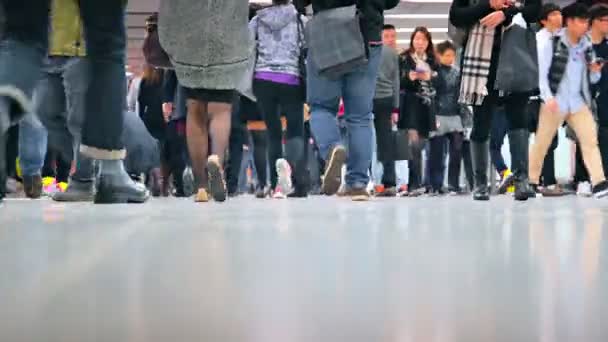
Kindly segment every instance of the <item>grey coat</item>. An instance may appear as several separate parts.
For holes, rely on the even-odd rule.
[[[159,36],[161,44],[170,57],[175,69],[180,85],[190,88],[196,88],[228,90],[236,88],[247,68],[250,51],[250,44],[248,30],[248,0],[162,0],[159,13]]]

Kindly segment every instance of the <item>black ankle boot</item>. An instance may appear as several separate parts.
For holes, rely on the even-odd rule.
[[[529,133],[527,129],[517,129],[509,132],[508,135],[512,161],[511,165],[515,180],[514,182],[515,186],[515,191],[514,198],[518,201],[525,201],[532,197],[534,191],[530,188],[528,180],[528,169],[529,147]]]
[[[129,176],[122,166],[122,161],[112,161],[101,161],[102,166],[96,184],[97,189],[94,200],[96,204],[136,203],[144,203],[149,199],[150,195],[144,184],[134,182]],[[110,167],[103,164],[108,162],[113,163],[119,163]]]
[[[474,200],[483,201],[488,201],[490,197],[488,186],[488,180],[487,173],[489,165],[489,140],[481,143],[477,142],[471,142],[471,151],[473,162],[473,168],[475,180],[475,188],[473,194]]]

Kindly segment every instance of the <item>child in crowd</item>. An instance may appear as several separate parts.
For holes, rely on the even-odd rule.
[[[437,72],[438,66],[435,60],[435,53],[430,32],[424,27],[417,27],[411,37],[410,48],[402,54],[401,67],[401,87],[405,92],[404,103],[401,107],[401,113],[398,124],[398,129],[407,129],[411,155],[409,163],[410,168],[409,185],[409,196],[417,196],[425,192],[421,182],[422,174],[422,150],[431,131],[436,130],[435,112]]]
[[[586,166],[591,178],[593,195],[598,198],[608,195],[608,183],[604,175],[597,137],[597,127],[591,111],[593,99],[590,84],[596,84],[600,79],[603,64],[598,62],[593,51],[592,43],[587,34],[590,16],[588,8],[581,3],[575,3],[564,8],[562,12],[566,22],[566,29],[561,31],[553,38],[545,41],[538,47],[539,63],[539,80],[540,92],[543,103],[540,112],[535,142],[530,153],[529,176],[533,188],[538,191],[539,179],[544,159],[550,144],[558,129],[565,120],[576,133]]]
[[[458,103],[460,84],[460,77],[459,70],[454,65],[456,52],[455,47],[451,42],[445,41],[436,46],[440,64],[438,69],[437,86],[437,112],[436,117],[437,127],[435,131],[430,133],[430,177],[431,193],[435,195],[443,194],[444,168],[444,160],[446,141],[449,141],[448,191],[452,194],[457,194],[461,192],[459,183],[464,135],[464,129],[462,116],[466,114],[467,109]]]

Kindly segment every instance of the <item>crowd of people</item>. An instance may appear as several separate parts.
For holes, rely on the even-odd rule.
[[[565,6],[533,0],[455,0],[450,7],[450,40],[437,43],[427,27],[415,27],[405,50],[398,49],[396,27],[384,23],[384,11],[397,7],[399,0],[273,0],[271,5],[249,4],[248,0],[162,0],[159,12],[146,19],[146,61],[141,76],[127,77],[125,70],[125,1],[109,0],[103,3],[68,0],[1,1],[5,19],[0,48],[0,198],[21,188],[28,199],[49,196],[57,202],[143,203],[151,196],[194,197],[195,202],[223,201],[248,191],[261,199],[304,198],[314,194],[336,195],[363,202],[373,197],[406,197],[472,194],[473,200],[489,200],[493,182],[501,194],[511,192],[515,200],[576,194],[600,198],[608,195],[608,67],[608,6],[578,1]],[[571,154],[575,170],[572,182],[557,184],[555,159],[559,128],[564,125],[576,150]],[[510,168],[504,161],[500,151],[506,135],[510,146]],[[489,164],[495,168],[500,178],[495,180]]]

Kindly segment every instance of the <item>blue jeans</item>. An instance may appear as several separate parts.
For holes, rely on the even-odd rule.
[[[32,176],[41,175],[41,170],[43,166],[45,157],[47,150],[47,131],[36,115],[30,113],[26,115],[20,123],[19,146],[19,161],[23,176]]]
[[[307,64],[307,85],[308,101],[311,112],[311,129],[319,148],[322,158],[327,159],[332,148],[342,143],[336,117],[339,107],[341,97],[345,107],[345,119],[347,127],[347,145],[348,155],[347,164],[346,185],[351,188],[365,188],[369,181],[368,171],[372,161],[372,148],[371,144],[373,131],[372,122],[373,99],[375,91],[377,74],[381,57],[381,46],[371,46],[369,50],[369,63],[336,80],[332,80],[319,76],[318,68],[309,57]]]
[[[125,69],[126,30],[124,17],[126,4],[125,0],[107,0],[105,1],[79,1],[81,15],[84,25],[85,38],[87,42],[87,67],[85,71],[90,80],[84,100],[85,116],[82,127],[82,144],[81,149],[97,159],[124,159],[125,152],[122,135],[124,124],[123,111],[125,107],[126,82]],[[40,69],[47,52],[50,0],[22,0],[18,1],[3,1],[6,22],[5,26],[4,39],[0,44],[0,97],[11,101],[10,119],[15,122],[32,109],[29,99],[40,77]]]

